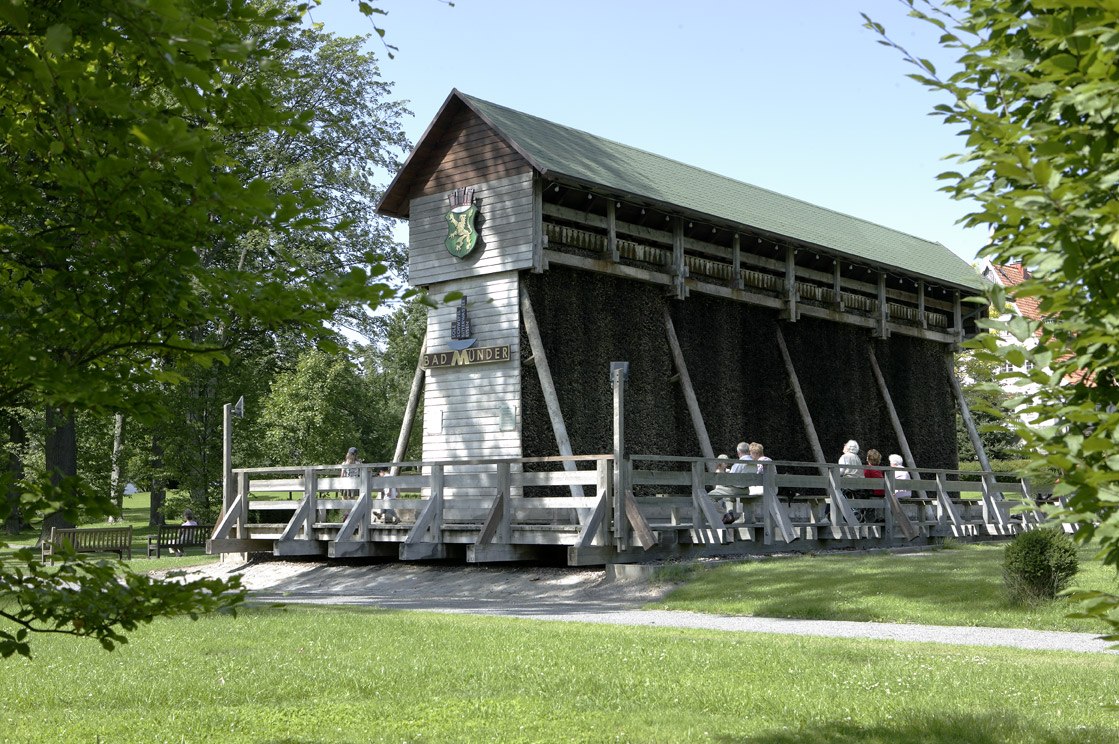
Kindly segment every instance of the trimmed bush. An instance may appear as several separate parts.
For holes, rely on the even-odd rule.
[[[1044,528],[1023,533],[1014,538],[1005,549],[1003,568],[1003,578],[1011,599],[1016,602],[1030,603],[1052,599],[1067,586],[1078,570],[1078,557],[1073,541],[1065,534],[1055,529]]]

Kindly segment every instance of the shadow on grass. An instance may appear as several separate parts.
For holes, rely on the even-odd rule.
[[[1036,744],[1066,744],[1073,741],[1081,743],[1116,741],[1117,728],[1100,726],[1082,727],[1070,723],[1065,727],[1033,725],[1029,722],[1004,714],[991,713],[984,715],[949,714],[939,715],[923,714],[901,720],[863,724],[853,721],[832,721],[809,727],[786,731],[759,732],[746,736],[716,736],[714,740],[720,742],[763,742],[767,744],[799,744],[804,741],[819,744],[893,744],[900,741],[909,744],[1002,744],[1009,741]]]
[[[899,609],[927,607],[937,616],[966,618],[980,611],[999,613],[1010,609],[1001,584],[1001,550],[959,550],[916,556],[882,555],[837,555],[794,558],[738,564],[702,573],[693,582],[670,593],[660,606],[675,609],[688,609],[760,616],[859,621],[913,621],[893,616]],[[974,624],[963,621],[951,624]]]

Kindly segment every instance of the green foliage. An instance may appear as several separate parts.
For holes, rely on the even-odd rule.
[[[0,409],[66,410],[94,423],[121,411],[135,427],[150,426],[169,410],[166,386],[190,380],[207,404],[223,389],[198,371],[237,357],[247,339],[281,348],[339,345],[330,321],[363,313],[395,292],[385,279],[392,250],[385,224],[356,226],[377,196],[370,169],[395,167],[394,149],[405,144],[397,119],[404,108],[379,100],[386,90],[370,57],[357,52],[357,42],[332,40],[301,24],[307,3],[97,0],[54,4],[0,0],[0,160]],[[221,585],[164,585],[128,578],[122,586],[80,560],[48,572],[26,551],[0,567],[0,600],[20,629],[2,636],[4,653],[29,653],[28,632],[58,632],[95,636],[109,649],[122,641],[122,633],[157,615],[209,611],[237,600]],[[3,513],[99,518],[115,511],[107,488],[89,488],[70,473],[56,485],[27,467]],[[204,498],[215,479],[212,408],[180,406],[175,432],[202,441],[192,491]],[[102,458],[104,434],[89,430],[98,444],[89,455]],[[182,466],[181,450],[168,448],[167,461]],[[13,469],[0,486],[13,485]]]
[[[239,580],[225,581],[204,579],[181,585],[156,580],[124,570],[114,561],[76,560],[73,555],[56,567],[47,567],[34,560],[34,549],[24,548],[13,555],[22,566],[0,573],[0,596],[6,598],[0,616],[17,627],[0,627],[0,656],[7,657],[17,653],[30,657],[29,633],[33,631],[62,633],[97,639],[107,651],[128,640],[123,633],[162,616],[186,615],[196,620],[200,614],[233,608],[244,596],[238,592]],[[43,628],[40,623],[48,617],[54,628]]]
[[[1027,604],[1054,598],[1066,588],[1079,569],[1077,551],[1071,539],[1056,529],[1047,528],[1025,532],[1015,537],[1005,548],[1003,567],[1003,580],[1012,601]]]
[[[1007,373],[1005,378],[1033,390],[1007,402],[1007,407],[1033,418],[1039,425],[1014,424],[1027,452],[1040,453],[1035,462],[1063,473],[1056,494],[1069,498],[1062,519],[1082,525],[1075,539],[1099,542],[1105,563],[1119,568],[1119,319],[1119,202],[1115,198],[1119,163],[1119,6],[1100,0],[1060,3],[1038,0],[944,0],[940,3],[906,0],[913,16],[938,28],[941,45],[960,55],[953,73],[940,77],[930,63],[892,43],[882,26],[866,19],[885,44],[898,48],[918,70],[912,77],[943,97],[933,110],[964,137],[959,170],[942,173],[945,192],[976,206],[963,222],[990,229],[991,240],[981,254],[997,263],[1022,262],[1029,277],[1011,290],[1015,298],[1036,298],[1042,319],[988,319],[983,324],[1016,340],[1002,345],[989,333],[974,339],[975,355],[996,362],[1007,361],[1021,370]],[[993,307],[1004,307],[1008,294],[995,285],[987,293]],[[1119,607],[1119,596],[1094,598],[1095,607]]]
[[[371,427],[376,420],[371,388],[352,359],[346,354],[331,355],[312,349],[300,357],[294,371],[278,375],[270,392],[261,404],[260,426],[262,430],[261,453],[266,463],[290,465],[317,465],[341,462],[349,447],[357,446],[363,459],[370,459],[370,452],[384,452],[385,441],[378,441]]]
[[[980,436],[987,457],[992,461],[1015,459],[1021,457],[1021,438],[1012,429],[1011,421],[1003,407],[1010,397],[995,381],[997,367],[991,361],[977,358],[975,354],[969,352],[956,356],[956,376],[961,382],[961,388]],[[977,454],[967,431],[961,413],[956,412],[956,436],[958,457],[961,465],[978,461]]]
[[[1029,470],[1030,476],[1027,480],[1032,495],[1052,493],[1059,475],[1051,469],[1039,469],[1030,459],[1011,459],[1009,460],[993,460],[989,462],[992,472],[999,474],[1012,474],[1016,476]],[[978,472],[981,468],[977,462],[960,463],[959,470]]]

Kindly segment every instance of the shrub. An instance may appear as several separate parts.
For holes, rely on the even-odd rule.
[[[1052,599],[1066,587],[1078,570],[1078,559],[1075,546],[1069,537],[1056,529],[1044,528],[1023,533],[1014,538],[1005,549],[1003,568],[1004,582],[1012,600],[1023,604]]]
[[[201,507],[192,500],[190,492],[186,490],[168,491],[161,509],[161,513],[166,524],[174,525],[182,521],[183,512],[187,509],[191,509],[198,524],[213,524],[215,515],[212,508]]]

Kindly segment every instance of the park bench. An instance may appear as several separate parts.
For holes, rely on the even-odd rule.
[[[163,550],[174,551],[181,551],[188,547],[204,547],[214,529],[213,525],[165,525],[157,528],[156,534],[148,536],[147,555],[150,558],[154,552],[156,558],[160,558]]]
[[[116,552],[122,560],[132,557],[132,526],[125,527],[97,528],[64,528],[52,527],[49,539],[42,542],[41,548],[42,560],[52,563],[54,556],[66,545],[76,553]]]

